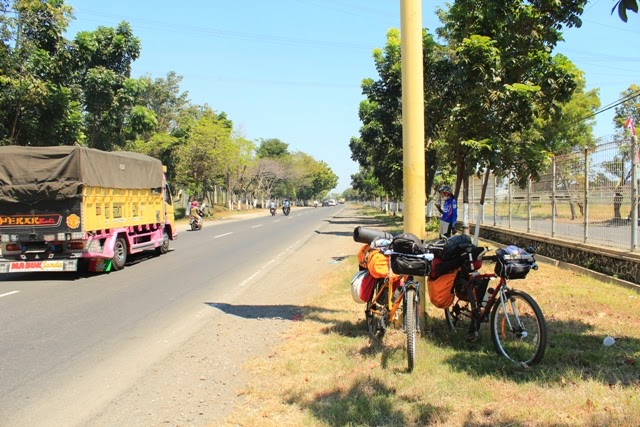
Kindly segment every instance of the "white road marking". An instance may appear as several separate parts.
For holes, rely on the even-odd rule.
[[[18,293],[21,291],[12,291],[7,293],[1,294],[0,293],[0,297],[3,297]]]
[[[262,224],[258,224],[260,225],[255,225],[250,228],[256,228],[262,226]]]
[[[217,238],[225,236],[232,234],[232,232],[230,232],[228,233],[223,234],[216,236],[213,237],[216,238]]]
[[[281,221],[278,219],[279,220],[274,220],[274,223],[277,222]]]
[[[293,248],[300,244],[300,240],[293,244],[288,248],[279,254],[274,258],[266,263],[253,274],[248,278],[239,284],[240,287],[244,286],[262,272],[267,269],[267,267],[278,260],[282,257],[290,253],[294,252]]]

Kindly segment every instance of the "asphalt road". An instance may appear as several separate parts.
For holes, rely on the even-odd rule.
[[[0,422],[0,426],[64,425],[65,420],[82,419],[128,388],[139,373],[171,351],[201,326],[211,310],[210,302],[228,299],[230,295],[241,293],[265,271],[275,268],[289,254],[304,246],[332,216],[338,214],[345,206],[295,209],[288,218],[280,213],[273,218],[265,210],[256,217],[239,221],[222,221],[208,224],[200,232],[182,231],[168,254],[143,256],[131,260],[123,271],[97,275],[59,274],[0,275]]]

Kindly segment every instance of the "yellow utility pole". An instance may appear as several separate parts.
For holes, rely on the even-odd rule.
[[[401,0],[401,55],[402,77],[402,110],[403,132],[403,166],[404,232],[412,233],[424,240],[425,226],[425,158],[424,129],[424,87],[423,74],[422,15],[421,0]],[[426,309],[426,289],[422,280],[420,292],[421,308]]]

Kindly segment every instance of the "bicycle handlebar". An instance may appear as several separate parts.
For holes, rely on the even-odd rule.
[[[397,252],[387,249],[387,250],[382,251],[383,255],[399,255],[406,256],[411,258],[415,258],[424,259],[428,261],[433,261],[434,257],[435,257],[433,253],[417,254],[409,254],[405,253]]]

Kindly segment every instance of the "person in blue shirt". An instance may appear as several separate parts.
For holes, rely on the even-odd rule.
[[[444,206],[436,205],[441,214],[440,223],[440,236],[450,237],[456,233],[457,213],[457,201],[452,192],[451,187],[447,186],[441,186],[439,192]]]

